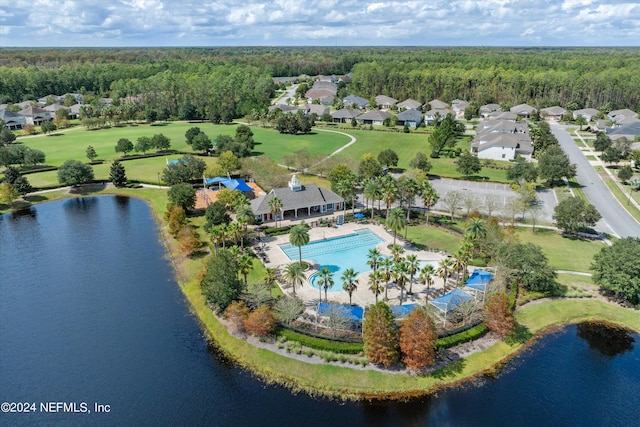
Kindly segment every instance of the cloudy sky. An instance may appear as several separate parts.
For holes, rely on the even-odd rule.
[[[355,45],[513,46],[640,46],[640,2],[632,0],[413,0],[380,2],[355,0],[194,0],[15,0],[0,2],[0,46],[201,46],[296,45],[345,46]]]

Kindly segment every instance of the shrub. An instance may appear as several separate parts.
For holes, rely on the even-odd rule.
[[[333,340],[310,336],[284,328],[279,328],[275,333],[280,337],[285,337],[286,340],[299,342],[302,345],[316,350],[334,352],[332,353],[353,354],[357,354],[363,351],[363,343],[353,343]]]
[[[480,324],[462,332],[453,335],[438,339],[436,343],[437,348],[440,350],[448,348],[480,338],[486,334],[489,330],[485,324]]]
[[[224,310],[224,318],[230,322],[231,328],[234,332],[241,333],[245,333],[245,327],[244,323],[250,311],[242,301],[234,301]]]
[[[262,306],[250,313],[245,321],[245,329],[250,334],[259,337],[264,337],[270,334],[275,328],[275,320],[271,309],[266,306]]]

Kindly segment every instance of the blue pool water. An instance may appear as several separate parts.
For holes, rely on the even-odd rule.
[[[320,269],[326,267],[333,271],[334,286],[328,292],[336,292],[342,290],[341,276],[346,269],[353,268],[357,273],[361,274],[370,270],[367,264],[367,257],[368,251],[384,241],[376,234],[369,230],[361,230],[349,235],[315,241],[302,247],[302,259],[312,260],[320,265]],[[290,244],[281,244],[280,247],[291,261],[298,260],[299,248]],[[310,279],[311,285],[318,289],[315,283],[317,276],[313,275]]]

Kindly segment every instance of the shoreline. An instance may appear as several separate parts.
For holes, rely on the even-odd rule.
[[[90,194],[62,194],[58,197],[40,203],[71,197],[90,197],[108,195],[135,197],[146,202],[158,227],[159,238],[166,249],[166,254],[174,270],[174,277],[189,307],[189,311],[196,316],[209,343],[237,366],[247,370],[266,384],[277,384],[285,387],[294,393],[303,392],[313,397],[326,397],[345,401],[378,400],[407,400],[433,394],[442,389],[455,387],[472,382],[481,376],[495,376],[511,360],[533,345],[541,337],[567,325],[588,321],[607,322],[640,334],[640,317],[636,311],[594,299],[555,299],[539,301],[521,307],[515,313],[517,321],[532,334],[522,341],[509,344],[502,340],[497,340],[485,348],[461,354],[460,358],[424,374],[412,374],[386,371],[379,369],[357,369],[350,365],[325,363],[314,364],[266,349],[232,335],[206,304],[197,280],[197,274],[190,278],[184,270],[184,262],[163,225],[162,217],[151,199],[135,192],[135,188],[127,190],[111,189]],[[477,340],[466,344],[477,345]]]

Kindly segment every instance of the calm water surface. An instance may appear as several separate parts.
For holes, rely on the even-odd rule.
[[[640,337],[574,325],[541,340],[534,348],[510,364],[498,380],[486,380],[483,384],[440,393],[437,398],[427,398],[407,403],[371,403],[341,404],[292,394],[282,387],[266,386],[247,373],[227,363],[208,348],[197,321],[191,315],[176,284],[148,207],[137,199],[114,197],[96,197],[47,203],[20,214],[8,214],[0,217],[0,402],[87,402],[91,410],[95,402],[110,405],[111,413],[68,413],[0,414],[0,425],[120,425],[313,426],[317,425],[484,426],[638,426],[640,418]]]

